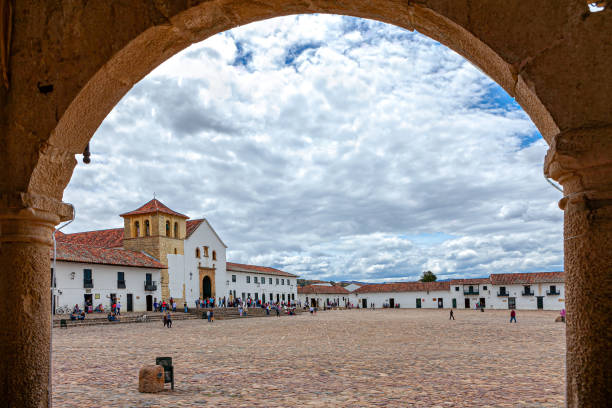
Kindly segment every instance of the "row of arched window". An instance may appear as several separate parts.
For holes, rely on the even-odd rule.
[[[203,250],[204,254],[203,255],[204,257],[208,257],[209,255],[209,247],[207,246],[203,246]],[[196,246],[195,253],[196,258],[200,258],[201,256],[200,248]],[[217,260],[216,253],[217,252],[213,250],[212,253],[212,260],[215,261]]]
[[[141,235],[140,226],[140,222],[135,220],[134,224],[134,230],[133,237],[147,236],[151,236],[150,225],[149,220],[145,220],[144,225],[144,235]],[[174,222],[173,234],[172,237],[179,238],[179,229],[178,222]],[[166,221],[166,236],[171,237],[171,225],[170,221]]]

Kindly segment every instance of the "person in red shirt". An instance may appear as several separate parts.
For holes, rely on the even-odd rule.
[[[514,321],[516,324],[516,313],[514,309],[512,311],[511,309],[510,318],[510,323],[512,323]]]

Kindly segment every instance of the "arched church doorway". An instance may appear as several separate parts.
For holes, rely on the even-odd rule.
[[[210,277],[206,275],[203,279],[202,284],[202,297],[204,298],[208,298],[212,296],[211,281]]]

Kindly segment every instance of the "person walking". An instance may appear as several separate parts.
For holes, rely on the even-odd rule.
[[[210,324],[211,320],[211,313],[210,308],[209,311],[208,309],[206,313],[207,319],[207,320]]]
[[[165,313],[163,316],[163,321],[164,327],[167,327],[168,321],[167,316]]]
[[[566,319],[566,312],[565,308],[564,308],[560,311],[561,321],[565,323]]]
[[[167,316],[167,327],[170,328],[172,327],[172,322],[171,315],[168,311]]]
[[[450,309],[450,313],[449,320],[455,320],[454,313],[453,314],[453,309]]]
[[[173,300],[172,307],[172,311],[175,312],[176,312],[177,305],[175,300]]]
[[[510,318],[510,323],[512,323],[514,321],[516,324],[516,313],[514,309],[512,311],[511,309]]]
[[[119,315],[120,315],[121,305],[120,301],[118,301],[116,305],[116,314]]]

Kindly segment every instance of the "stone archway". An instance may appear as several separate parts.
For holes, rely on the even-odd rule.
[[[200,296],[203,300],[208,297],[216,297],[215,284],[215,268],[199,267],[200,292]]]
[[[567,363],[567,405],[604,405],[610,398],[604,370],[611,365],[611,335],[602,338],[596,334],[609,333],[611,322],[612,216],[612,80],[607,73],[612,62],[612,9],[590,14],[584,0],[509,2],[473,2],[469,0],[428,0],[400,1],[264,0],[159,1],[135,0],[127,3],[116,0],[104,2],[14,2],[0,0],[3,10],[13,10],[0,16],[0,39],[3,52],[0,72],[8,85],[0,89],[0,268],[6,277],[0,285],[0,310],[6,327],[13,328],[6,341],[0,342],[0,382],[5,384],[0,399],[13,406],[39,406],[48,403],[50,283],[48,253],[54,224],[71,217],[71,209],[61,202],[63,191],[70,179],[75,163],[74,154],[83,152],[95,129],[121,97],[139,80],[159,64],[187,46],[229,28],[272,17],[302,13],[334,13],[374,19],[418,31],[446,45],[475,64],[500,85],[525,109],[551,147],[545,162],[545,173],[563,185],[565,195],[559,206],[565,211],[565,264],[568,288]]]

